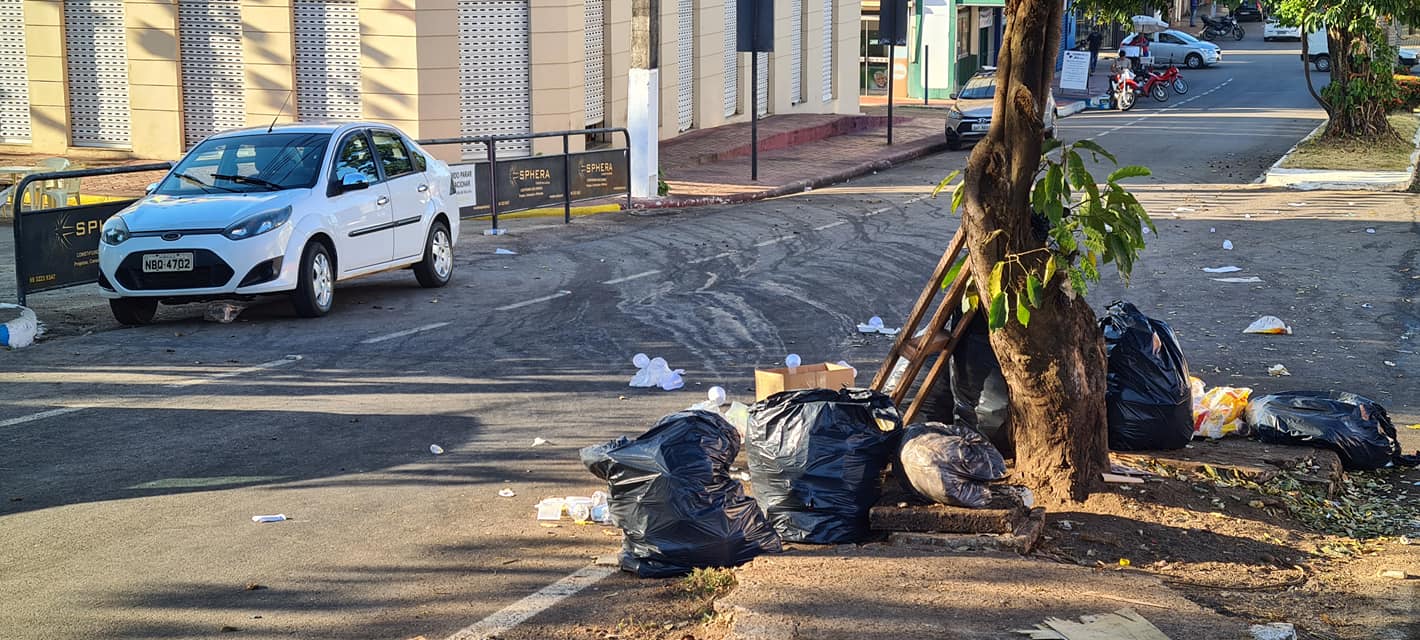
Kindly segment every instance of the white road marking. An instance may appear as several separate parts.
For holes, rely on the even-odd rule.
[[[511,304],[498,307],[494,310],[501,311],[505,311],[512,310],[548,301],[569,295],[571,295],[572,291],[562,290],[550,295]]]
[[[530,618],[566,598],[616,572],[616,567],[590,565],[560,580],[449,636],[447,640],[486,640],[508,631]]]
[[[792,238],[792,236],[780,236],[782,237],[775,238],[757,243],[753,246],[758,247],[763,247],[779,243],[788,240]]]
[[[449,322],[440,322],[413,328],[363,340],[359,344],[373,344],[418,333],[435,329],[449,325]]]
[[[732,256],[738,253],[737,251],[725,251],[711,256],[687,261],[686,264],[694,265]]]
[[[846,220],[841,220],[834,222],[825,224],[813,228],[814,231],[821,231],[843,225],[848,223]]]
[[[233,370],[199,378],[194,378],[166,385],[170,388],[180,388],[205,384],[254,372],[286,365],[296,362],[303,358],[299,355],[289,355],[279,359],[248,367]]]
[[[301,355],[288,355],[281,359],[207,376],[190,379],[165,385],[169,388],[178,388],[199,385],[293,363],[302,359]],[[82,405],[56,408],[28,415],[0,421],[0,428],[4,428],[68,414],[91,408],[97,405]]]
[[[0,421],[0,428],[4,428],[34,421],[67,414],[91,408],[87,406],[73,406],[54,409],[15,418]]]
[[[661,270],[657,269],[647,271],[602,282],[602,284],[609,285],[614,285],[661,273]]]
[[[1157,111],[1151,112],[1127,123],[1107,130],[1085,139],[1092,141],[1116,132],[1122,129],[1142,123],[1144,120],[1166,112],[1180,108],[1187,104],[1218,91],[1233,81],[1233,77],[1228,79],[1209,90],[1200,94],[1196,94],[1182,101],[1171,104]]]

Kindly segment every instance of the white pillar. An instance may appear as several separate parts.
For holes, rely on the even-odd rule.
[[[659,69],[630,68],[629,72],[627,128],[630,136],[630,184],[632,197],[656,197],[659,174],[658,153],[659,119]]]

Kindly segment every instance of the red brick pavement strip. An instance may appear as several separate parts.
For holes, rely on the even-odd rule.
[[[894,146],[888,147],[885,142],[886,128],[835,136],[760,154],[760,179],[756,182],[749,180],[750,166],[748,158],[743,157],[680,168],[668,162],[663,163],[672,194],[665,197],[633,200],[634,208],[672,208],[745,202],[781,196],[836,183],[894,166],[945,149],[942,118],[895,119]]]

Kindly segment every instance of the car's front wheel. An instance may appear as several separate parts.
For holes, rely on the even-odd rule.
[[[445,286],[450,281],[454,263],[453,259],[452,240],[448,227],[443,221],[436,221],[431,227],[426,243],[423,259],[414,265],[413,270],[420,285],[426,288],[436,288]]]
[[[154,298],[114,298],[109,300],[112,314],[119,323],[130,326],[145,325],[152,323],[158,306],[158,300]]]
[[[334,288],[336,278],[334,262],[326,246],[320,242],[310,242],[302,253],[297,287],[292,293],[292,302],[298,316],[306,318],[320,317],[326,315],[333,306]]]
[[[1315,58],[1314,65],[1315,69],[1320,72],[1329,72],[1331,68],[1330,57],[1326,55],[1322,55]]]
[[[1204,61],[1201,55],[1196,53],[1191,53],[1186,57],[1185,62],[1188,69],[1201,69],[1204,65]]]

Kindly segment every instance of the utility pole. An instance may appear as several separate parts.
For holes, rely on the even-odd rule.
[[[629,71],[627,128],[630,136],[630,176],[632,197],[651,197],[656,195],[659,178],[658,152],[659,140],[659,99],[660,0],[632,0],[631,67]]]

